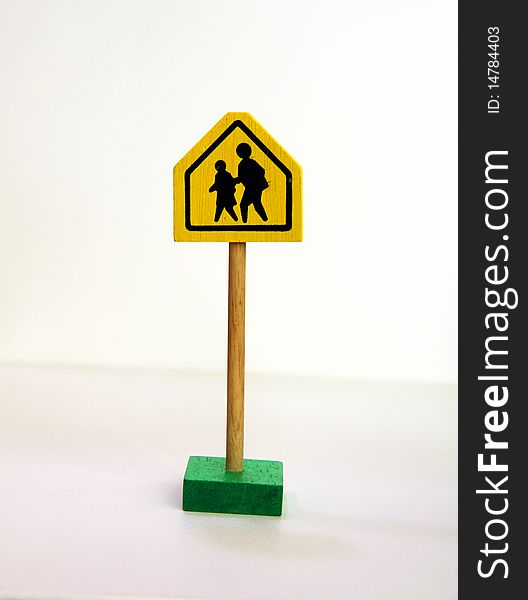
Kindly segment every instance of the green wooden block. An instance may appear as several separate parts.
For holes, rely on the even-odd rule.
[[[283,462],[275,461],[244,459],[244,472],[225,471],[225,458],[198,456],[190,456],[183,483],[183,510],[188,511],[277,516],[282,515],[283,481]]]

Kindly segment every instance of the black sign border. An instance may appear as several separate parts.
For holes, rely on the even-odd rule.
[[[261,232],[270,231],[290,231],[292,228],[292,173],[262,141],[240,120],[236,120],[226,128],[226,129],[186,170],[184,176],[185,204],[185,226],[188,231],[257,231]],[[190,196],[191,190],[190,179],[193,172],[236,128],[240,128],[268,157],[281,171],[286,176],[286,223],[282,225],[245,225],[191,225],[191,213]]]

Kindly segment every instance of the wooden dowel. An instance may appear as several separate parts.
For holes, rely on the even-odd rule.
[[[228,354],[227,377],[227,425],[226,448],[226,469],[230,471],[243,471],[244,429],[244,381],[245,359],[245,279],[246,257],[246,243],[230,242],[229,247],[228,317]]]

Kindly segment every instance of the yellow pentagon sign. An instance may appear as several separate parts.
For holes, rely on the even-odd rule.
[[[302,241],[302,176],[300,166],[249,113],[228,113],[196,144],[174,168],[174,240],[179,241],[230,242],[263,241],[267,242]]]

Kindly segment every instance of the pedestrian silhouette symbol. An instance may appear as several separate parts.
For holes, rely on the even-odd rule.
[[[226,163],[223,159],[216,161],[215,166],[216,171],[215,182],[209,189],[210,193],[216,192],[216,208],[214,221],[218,222],[224,210],[229,214],[234,221],[238,222],[238,217],[234,209],[237,203],[235,196],[235,185],[243,184],[244,190],[240,205],[240,212],[243,223],[247,223],[249,209],[252,205],[262,221],[267,222],[268,218],[266,211],[262,203],[262,192],[270,186],[265,177],[265,169],[255,160],[251,158],[252,150],[251,146],[245,142],[237,145],[236,150],[237,156],[243,160],[239,161],[237,178],[234,178],[226,169]]]
[[[224,209],[231,216],[234,221],[238,221],[238,217],[234,210],[236,204],[235,193],[235,180],[232,176],[226,169],[226,163],[222,159],[215,162],[215,168],[217,172],[215,176],[215,183],[208,189],[211,193],[216,191],[217,195],[216,202],[216,209],[214,221],[218,222]]]
[[[270,186],[265,178],[265,169],[251,157],[252,149],[248,143],[239,143],[236,148],[237,155],[242,159],[239,163],[238,168],[238,174],[235,183],[237,184],[241,183],[244,187],[244,191],[240,205],[241,218],[244,223],[247,223],[249,206],[253,205],[255,210],[264,223],[269,219],[262,203],[262,192]]]

